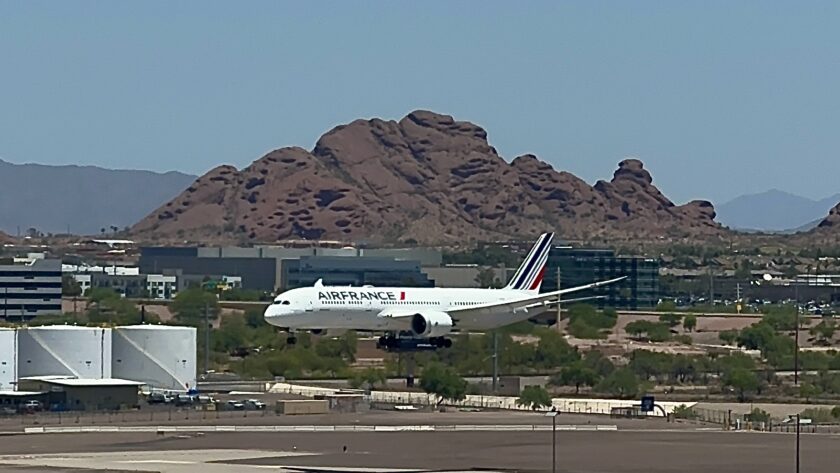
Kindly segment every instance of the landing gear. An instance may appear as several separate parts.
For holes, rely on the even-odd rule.
[[[290,331],[286,340],[286,344],[289,346],[293,346],[296,345],[297,341],[297,337],[296,337],[295,333]]]
[[[452,340],[444,337],[420,338],[406,338],[389,335],[378,338],[377,348],[385,350],[389,352],[406,352],[431,351],[442,348],[450,348],[452,345]]]

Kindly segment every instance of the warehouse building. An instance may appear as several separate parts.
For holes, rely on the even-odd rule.
[[[23,391],[46,394],[47,398],[46,405],[55,410],[114,410],[136,408],[139,404],[141,382],[114,378],[96,379],[85,379],[56,376],[35,377],[21,378],[18,382],[19,389]]]
[[[0,264],[0,316],[7,320],[27,320],[39,315],[61,313],[62,278],[61,261],[56,260],[36,258],[26,264]]]

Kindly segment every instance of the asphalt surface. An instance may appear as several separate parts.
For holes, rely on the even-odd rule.
[[[200,425],[404,425],[505,424],[551,424],[551,420],[538,413],[515,411],[497,411],[463,412],[450,410],[446,412],[418,411],[392,411],[374,410],[358,413],[331,413],[319,415],[278,415],[271,411],[235,411],[207,412],[183,410],[129,411],[111,414],[99,413],[65,413],[60,416],[54,413],[40,413],[32,415],[18,415],[0,419],[0,432],[21,432],[25,427],[44,426],[143,426]],[[653,428],[694,428],[694,425],[669,424],[662,418],[639,419],[611,418],[607,416],[572,414],[560,414],[557,418],[557,424],[576,425],[609,424],[624,428],[640,429]]]
[[[0,471],[6,472],[16,468],[25,473],[67,471],[153,471],[167,473],[219,473],[273,469],[280,471],[329,471],[336,468],[357,468],[363,471],[394,471],[398,469],[418,469],[444,471],[483,469],[498,471],[551,472],[551,432],[494,432],[326,433],[220,433],[163,436],[151,433],[89,434],[46,434],[5,436],[0,443]],[[557,432],[558,472],[673,473],[778,473],[794,471],[794,438],[793,434],[778,434],[689,430],[655,430],[648,429],[608,432]],[[802,472],[836,472],[840,461],[840,437],[827,435],[803,435],[801,445]]]

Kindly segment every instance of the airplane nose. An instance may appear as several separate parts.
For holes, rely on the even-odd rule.
[[[280,325],[280,319],[285,315],[283,310],[279,307],[273,306],[269,306],[266,310],[264,314],[264,318],[266,322],[272,325]]]

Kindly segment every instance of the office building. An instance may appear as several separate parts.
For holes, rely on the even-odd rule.
[[[617,256],[613,250],[605,249],[582,249],[567,247],[555,247],[550,251],[544,282],[541,289],[543,292],[556,290],[558,286],[558,268],[560,279],[560,288],[567,288],[620,277],[627,277],[623,282],[577,293],[568,297],[573,298],[591,297],[596,296],[600,298],[586,302],[602,308],[608,307],[631,310],[654,308],[659,303],[659,262],[655,259],[637,257]]]
[[[61,260],[35,259],[27,264],[0,264],[0,315],[5,319],[28,319],[40,315],[61,313],[62,279]]]
[[[440,251],[434,249],[418,248],[377,249],[337,248],[293,248],[271,247],[240,248],[236,247],[178,248],[149,247],[141,249],[139,266],[141,274],[159,274],[177,276],[179,290],[192,286],[197,286],[207,280],[223,281],[230,286],[250,290],[273,292],[299,286],[306,281],[315,282],[314,273],[319,271],[327,284],[349,284],[400,285],[405,281],[413,281],[413,285],[424,286],[429,284],[429,278],[420,271],[421,266],[440,266],[442,257]],[[300,264],[305,259],[309,262]]]
[[[312,286],[317,280],[322,279],[324,285],[345,286],[360,286],[365,285],[386,286],[434,287],[434,282],[423,272],[418,261],[409,261],[395,260],[391,258],[367,257],[313,256],[292,260],[284,260],[282,266],[282,286],[284,290],[299,287]]]

